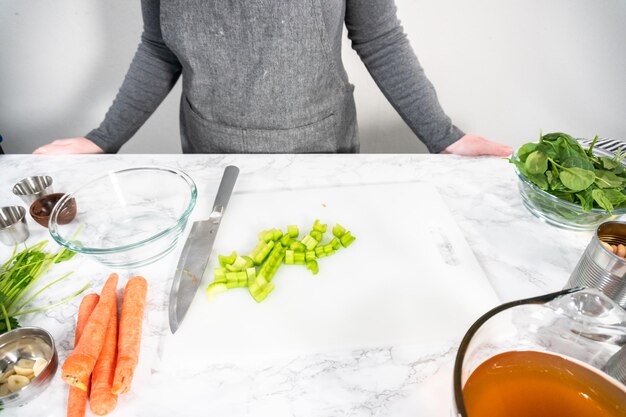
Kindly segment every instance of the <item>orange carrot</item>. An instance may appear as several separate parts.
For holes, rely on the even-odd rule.
[[[86,391],[89,379],[104,343],[108,323],[112,315],[112,312],[116,305],[116,288],[118,280],[118,274],[111,274],[107,280],[101,292],[99,301],[91,315],[85,327],[78,344],[72,353],[67,358],[62,367],[62,379],[69,384],[78,388]]]
[[[125,288],[120,320],[118,347],[118,357],[113,384],[112,392],[115,394],[122,394],[127,393],[130,389],[134,371],[138,363],[143,320],[147,291],[147,282],[144,277],[136,276],[129,280]]]
[[[83,298],[79,307],[77,322],[75,332],[75,346],[78,344],[84,328],[90,316],[98,302],[99,298],[97,294],[93,293],[87,295]],[[87,396],[87,391],[84,391],[75,387],[70,387],[69,392],[68,400],[67,417],[84,417],[86,408]]]
[[[93,413],[100,416],[108,414],[115,409],[117,402],[117,396],[111,392],[114,371],[116,365],[117,343],[117,328],[118,324],[117,315],[117,304],[115,304],[108,325],[105,338],[105,342],[96,363],[92,374],[91,383],[91,392],[89,398],[90,408]]]

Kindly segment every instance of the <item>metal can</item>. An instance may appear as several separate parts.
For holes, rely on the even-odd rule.
[[[626,259],[614,253],[607,245],[626,245],[626,222],[611,221],[600,224],[577,265],[564,288],[583,287],[598,289],[621,306],[626,309]]]

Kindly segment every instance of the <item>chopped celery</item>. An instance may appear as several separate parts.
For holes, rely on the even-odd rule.
[[[278,268],[281,264],[285,255],[285,250],[281,244],[277,243],[268,257],[261,267],[258,276],[263,276],[269,283],[272,280]]]
[[[332,233],[335,237],[340,238],[345,234],[346,230],[344,227],[339,224],[337,224],[333,227],[332,232]]]
[[[341,236],[340,241],[343,247],[346,248],[356,239],[355,237],[350,234],[352,233],[348,231]]]
[[[287,234],[286,234],[281,237],[280,242],[283,246],[288,247],[293,243],[295,242],[292,237]]]
[[[237,253],[234,251],[229,255],[228,256],[222,255],[218,255],[218,258],[220,266],[224,267],[233,263],[237,257]]]
[[[228,289],[227,284],[223,283],[220,283],[214,282],[210,284],[209,285],[206,290],[206,295],[208,299],[212,298],[217,294],[221,293],[227,290]]]
[[[260,241],[250,254],[249,258],[252,258],[255,265],[260,265],[265,259],[273,248],[275,244],[273,241],[266,242]]]
[[[236,272],[241,271],[253,265],[253,260],[249,257],[245,257],[237,256],[235,260],[232,264],[228,264],[226,265],[226,269],[231,272]]]
[[[256,269],[255,267],[251,267],[246,269],[247,281],[247,282],[248,287],[256,278]]]
[[[292,238],[297,238],[299,234],[299,229],[297,225],[288,225],[287,228],[287,235]]]
[[[306,247],[303,243],[295,241],[296,242],[292,242],[289,248],[293,251],[306,251],[307,248]]]
[[[225,283],[226,281],[226,272],[227,272],[226,268],[215,268],[214,271],[214,282],[218,283],[221,282]]]
[[[327,224],[321,224],[319,220],[320,219],[316,219],[313,226],[313,230],[317,231],[323,234],[324,233],[326,232],[327,228]]]
[[[275,287],[273,283],[268,283],[267,285],[263,286],[260,290],[260,291],[255,294],[252,295],[255,301],[259,303],[263,301],[274,289]]]
[[[285,264],[292,265],[294,264],[294,251],[292,250],[286,250],[284,260]]]
[[[309,234],[308,233],[301,241],[301,243],[305,245],[306,249],[307,250],[311,250],[315,248],[319,242],[315,239]]]
[[[319,230],[312,230],[309,234],[310,236],[318,242],[321,242],[323,238],[323,233],[318,231]]]
[[[294,264],[300,265],[304,265],[305,263],[305,253],[303,252],[294,252]]]
[[[315,275],[319,272],[319,268],[318,263],[316,260],[306,261],[306,267]]]
[[[324,233],[328,230],[328,224],[323,224],[317,218],[310,232],[299,241],[295,240],[299,234],[299,228],[295,225],[288,225],[285,233],[280,229],[272,228],[258,233],[259,241],[249,256],[239,256],[234,252],[227,256],[219,255],[219,261],[220,267],[214,269],[214,281],[206,288],[207,298],[211,297],[230,288],[238,288],[247,287],[249,292],[255,301],[261,302],[273,291],[275,287],[272,281],[278,269],[283,263],[291,265],[303,265],[315,275],[319,272],[318,259],[331,255],[341,248],[349,246],[355,239],[350,232],[337,223],[332,229],[333,237],[329,243],[321,245]]]

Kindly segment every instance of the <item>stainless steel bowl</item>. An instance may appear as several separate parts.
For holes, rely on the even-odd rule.
[[[29,236],[29,232],[26,220],[26,211],[23,207],[17,206],[0,207],[0,242],[10,246],[24,242]]]
[[[35,360],[40,357],[49,362],[42,371],[27,385],[15,392],[0,396],[0,407],[15,407],[23,405],[35,398],[48,387],[58,368],[58,357],[53,338],[48,332],[40,328],[33,327],[17,328],[0,336],[0,372],[4,373],[10,369],[21,359],[28,359]]]
[[[20,198],[29,206],[37,199],[45,195],[53,192],[52,179],[50,176],[34,176],[25,178],[16,183],[13,188],[13,193]]]

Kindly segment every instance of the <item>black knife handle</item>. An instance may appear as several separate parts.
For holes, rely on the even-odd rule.
[[[239,168],[235,166],[230,165],[225,168],[217,193],[214,203],[213,210],[214,214],[216,212],[223,213],[227,206],[239,173]]]

